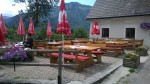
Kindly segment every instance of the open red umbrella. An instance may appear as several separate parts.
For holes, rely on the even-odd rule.
[[[28,33],[32,33],[30,34],[35,35],[35,32],[34,25],[31,17],[30,19],[29,28],[28,29]]]
[[[50,40],[50,36],[52,36],[52,32],[51,27],[49,19],[48,21],[47,28],[46,35],[49,36],[49,42]]]
[[[6,36],[7,32],[4,20],[2,15],[1,13],[0,20],[0,28],[4,36],[5,34]]]
[[[1,28],[0,31],[0,45],[4,43],[5,41],[5,39],[2,33]]]
[[[24,25],[22,17],[20,17],[19,25],[18,27],[17,34],[19,35],[23,35],[21,36],[25,35],[25,32]]]
[[[60,9],[58,21],[57,33],[64,34],[68,35],[66,36],[71,36],[70,26],[68,20],[66,10],[65,4],[64,0],[61,0]]]
[[[94,34],[99,35],[100,34],[100,30],[98,24],[98,22],[96,21],[94,21],[92,26],[91,33],[93,36]]]

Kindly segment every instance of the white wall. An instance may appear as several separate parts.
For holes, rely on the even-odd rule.
[[[126,17],[120,18],[104,19],[98,20],[99,22],[99,27],[101,31],[101,28],[109,28],[109,38],[125,38],[126,28],[135,28],[135,39],[144,39],[144,46],[150,48],[150,29],[141,29],[140,26],[141,23],[148,22],[150,23],[150,16],[141,16],[137,17]],[[100,38],[102,37],[100,33],[100,35],[91,35],[90,33],[90,38],[96,37],[97,39],[97,37]],[[92,24],[92,20],[91,22],[90,31],[91,31]]]

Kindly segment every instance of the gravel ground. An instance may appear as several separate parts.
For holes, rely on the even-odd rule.
[[[4,65],[6,66],[0,66],[0,72],[2,72],[5,74],[0,76],[0,81],[2,81],[14,79],[29,79],[46,80],[57,80],[58,70],[58,68],[57,67],[41,66],[17,66],[16,68],[16,72],[14,72],[13,67],[14,66],[10,66],[6,65],[8,66]],[[102,61],[104,62],[97,64],[95,64],[89,67],[84,69],[82,72],[76,73],[74,68],[72,67],[64,67],[63,70],[63,82],[66,83],[67,83],[71,81],[77,81],[84,80],[93,75],[99,72],[104,70],[109,66],[115,63],[120,60],[122,59],[120,58],[118,58],[106,56],[102,56]],[[49,63],[49,58],[41,57],[35,57],[35,60],[32,62],[30,63]]]

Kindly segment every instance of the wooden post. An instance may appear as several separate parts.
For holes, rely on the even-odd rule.
[[[58,64],[58,84],[62,84],[62,48],[60,48],[59,51],[59,56],[58,61],[59,59]]]

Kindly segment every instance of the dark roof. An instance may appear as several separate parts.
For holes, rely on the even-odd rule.
[[[137,16],[150,15],[150,0],[96,0],[96,1],[90,12],[87,17],[87,19],[96,19],[111,18],[122,17]]]

